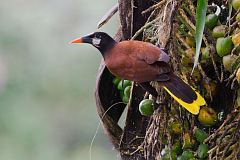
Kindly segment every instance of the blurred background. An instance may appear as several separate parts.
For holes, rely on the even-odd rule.
[[[78,45],[68,44],[68,42],[82,35],[95,31],[97,23],[102,17],[116,2],[115,0],[68,0],[64,1],[54,0],[12,0],[8,1],[1,1],[0,6],[0,160],[84,160],[89,159],[89,147],[99,122],[96,110],[94,98],[94,90],[96,74],[101,58],[97,50],[89,45]],[[104,134],[102,129],[100,129],[93,144],[92,155],[92,160],[108,160],[117,159],[117,154],[112,149],[111,145]],[[116,31],[119,23],[116,15],[108,24],[101,29],[113,35]]]

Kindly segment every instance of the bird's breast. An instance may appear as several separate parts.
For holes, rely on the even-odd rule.
[[[116,56],[109,58],[105,59],[105,62],[107,67],[111,73],[124,79],[127,79],[132,80],[134,76],[134,60],[130,60],[128,56]]]

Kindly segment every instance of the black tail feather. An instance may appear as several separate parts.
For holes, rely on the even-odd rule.
[[[197,95],[193,89],[181,79],[177,76],[172,73],[170,75],[170,79],[171,80],[167,81],[161,83],[168,88],[175,96],[183,100],[184,102],[191,103],[195,100],[197,99]]]
[[[171,73],[167,76],[169,76],[169,80],[159,82],[165,86],[177,97],[184,101],[184,102],[191,103],[198,98],[194,90],[187,84],[181,79],[179,77],[172,73]],[[140,83],[139,85],[153,96],[156,97],[158,96],[158,94],[154,87],[151,86],[149,82],[144,82],[146,83]]]

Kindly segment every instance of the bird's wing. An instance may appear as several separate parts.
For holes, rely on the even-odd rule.
[[[111,52],[121,53],[120,52],[125,55],[136,58],[138,60],[144,61],[148,64],[152,64],[158,61],[165,62],[169,62],[170,58],[168,54],[164,51],[158,47],[150,43],[141,41],[132,40],[130,41],[122,41],[115,45],[114,49],[115,50]]]
[[[151,47],[139,47],[142,48],[138,50],[137,54],[137,58],[140,60],[144,60],[146,63],[151,64],[152,64],[159,61],[160,62],[169,62],[170,58],[169,55],[162,50],[153,45],[149,46]]]
[[[138,45],[137,49],[136,47],[137,54],[137,58],[140,60],[144,60],[146,63],[151,64],[152,64],[159,61],[160,62],[169,62],[170,58],[168,54],[156,46],[154,46],[154,45],[150,43],[140,42]]]

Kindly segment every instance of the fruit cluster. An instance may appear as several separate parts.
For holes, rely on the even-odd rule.
[[[204,131],[198,128],[194,128],[193,135],[193,137],[195,138],[191,139],[189,133],[184,133],[183,136],[183,140],[182,144],[178,139],[175,139],[171,147],[167,147],[167,144],[166,146],[161,152],[161,160],[170,160],[168,159],[177,160],[192,160],[203,159],[207,158],[209,149],[208,145],[204,143],[204,141],[208,136],[208,134]],[[171,126],[172,134],[176,136],[181,134],[182,132],[182,130],[179,123],[175,122],[173,122]]]
[[[120,96],[122,100],[123,103],[127,104],[129,101],[131,90],[131,88],[132,82],[128,80],[122,80],[122,79],[118,77],[114,77],[112,83],[113,81],[114,86],[119,90]],[[142,115],[147,116],[148,116],[152,115],[154,110],[153,107],[154,101],[151,99],[145,99],[141,101],[139,105],[139,111]]]
[[[200,68],[195,69],[191,76],[192,67],[194,62],[196,44],[194,39],[195,35],[194,29],[191,24],[190,20],[184,19],[184,16],[179,16],[178,19],[180,22],[176,35],[179,48],[177,49],[181,58],[182,67],[181,70],[183,77],[187,81],[193,85],[197,88],[201,88],[201,93],[204,97],[207,102],[208,106],[201,108],[200,113],[198,117],[199,122],[205,125],[211,126],[217,123],[218,117],[215,109],[220,107],[215,105],[217,103],[211,103],[219,97],[220,88],[222,88],[221,83],[227,86],[226,82],[231,83],[234,87],[237,81],[240,85],[240,15],[239,11],[240,7],[240,0],[233,0],[232,3],[233,10],[230,14],[228,6],[221,6],[221,7],[214,5],[213,6],[209,5],[205,25],[205,29],[202,47],[201,50],[200,64]],[[239,92],[236,105],[239,106],[240,104],[240,92]],[[186,15],[191,16],[187,10],[185,7]]]
[[[121,78],[117,77],[115,77],[112,82],[113,82],[114,86],[119,90],[120,96],[123,102],[123,103],[127,104],[129,101],[131,89],[132,82],[128,80],[122,80]]]

